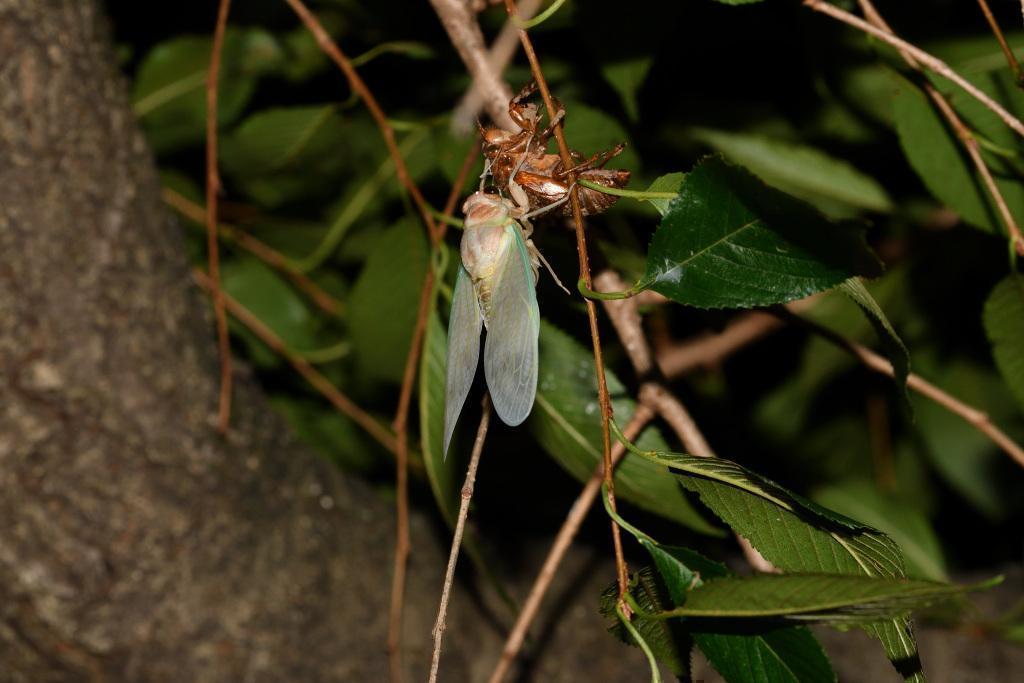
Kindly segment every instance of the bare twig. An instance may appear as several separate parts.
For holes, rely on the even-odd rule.
[[[642,404],[652,408],[672,428],[688,453],[704,457],[716,457],[714,452],[696,423],[683,404],[670,392],[665,389],[658,377],[644,382],[641,386],[638,397]],[[651,373],[651,352],[646,338],[643,334],[636,296],[621,300],[601,300],[603,305],[622,341],[637,374],[641,377]],[[774,572],[775,568],[742,536],[735,534],[738,543],[749,564],[757,571]],[[615,271],[607,270],[594,279],[599,291],[622,291],[627,285]]]
[[[677,344],[657,349],[656,356],[659,367],[667,378],[674,379],[684,375],[700,367],[712,367],[718,365],[729,356],[753,342],[781,328],[783,324],[776,317],[766,312],[753,311],[736,317],[721,332],[701,334]],[[800,312],[814,305],[815,296],[790,303],[787,307],[794,312]]]
[[[607,385],[595,305],[593,301],[585,299],[593,350],[601,413],[605,486],[611,508],[615,509],[614,483],[611,462],[611,442],[609,425],[612,414],[612,408]],[[572,168],[574,164],[547,83],[531,41],[525,30],[519,30],[518,34],[546,108],[550,120],[554,122],[553,132],[562,162],[567,169]],[[585,228],[577,186],[573,183],[569,194],[575,227],[580,276],[587,288],[593,287],[588,255]],[[611,519],[611,524],[620,595],[626,593],[628,580],[627,570],[622,548],[620,531],[617,523]],[[513,20],[517,17],[515,0],[505,0],[506,9]],[[575,180],[575,175],[570,173],[570,182]]]
[[[945,98],[932,84],[926,81],[924,85],[925,91],[948,122],[964,146],[983,181],[999,212],[1013,246],[1018,254],[1024,255],[1024,238],[1006,202],[981,154],[977,140],[969,128],[965,125]],[[859,0],[861,8],[871,25],[892,35],[891,28],[877,11],[870,0]],[[900,53],[905,62],[916,70],[921,71],[921,64],[912,52],[900,48]]]
[[[473,89],[481,94],[484,107],[496,124],[508,130],[516,130],[515,126],[508,114],[508,103],[512,96],[511,89],[502,79],[499,71],[495,70],[489,58],[483,36],[478,23],[476,14],[464,0],[430,0],[452,43],[473,79]]]
[[[394,436],[383,426],[335,387],[306,360],[289,349],[285,343],[257,317],[228,294],[222,292],[226,310],[251,331],[274,351],[286,359],[293,367],[300,374],[340,412],[350,418],[386,449],[394,453],[397,448]],[[208,275],[200,270],[194,268],[193,277],[198,284],[212,296],[213,284]]]
[[[965,403],[932,384],[916,374],[910,373],[907,379],[907,386],[935,402],[963,419],[984,434],[1001,448],[1020,465],[1024,467],[1024,449],[993,424],[986,413]],[[843,337],[835,332],[812,321],[794,314],[784,308],[775,309],[779,316],[802,326],[850,353],[868,368],[890,377],[895,375],[890,362],[866,347]]]
[[[604,470],[603,462],[599,464],[571,507],[567,516],[557,534],[503,647],[500,659],[489,679],[489,683],[499,683],[504,679],[522,646],[530,625],[536,616],[544,596],[549,588],[563,559],[585,518],[600,493]],[[654,417],[653,409],[639,403],[634,414],[623,430],[628,439],[635,440]],[[612,450],[613,468],[620,462],[625,452],[624,444],[616,443]]]
[[[823,0],[804,0],[804,4],[814,10],[830,16],[840,21],[871,35],[912,56],[924,66],[953,82],[997,115],[1018,134],[1024,136],[1024,124],[991,98],[957,73],[943,61],[885,30],[875,26]]]
[[[220,188],[220,183],[217,166],[217,120],[218,86],[222,50],[231,0],[220,0],[211,51],[206,87],[206,226],[207,235],[208,268],[212,285],[212,295],[215,312],[221,370],[218,415],[218,429],[223,435],[227,432],[230,418],[232,377],[230,347],[223,294],[221,286],[217,232],[217,200]]]
[[[475,79],[453,111],[451,123],[451,130],[458,135],[465,135],[472,131],[480,111],[484,108],[485,102],[490,100]],[[487,61],[493,73],[499,78],[511,60],[519,46],[518,29],[512,21],[507,21],[503,26],[498,36],[492,44],[487,57]],[[520,18],[528,18],[533,16],[541,4],[541,0],[524,0],[517,5]],[[502,105],[499,114],[507,117],[507,99]],[[494,122],[504,128],[509,123],[499,117]]]
[[[437,679],[443,635],[446,628],[446,616],[454,575],[471,499],[473,494],[477,470],[488,428],[491,408],[489,394],[485,393],[482,402],[482,413],[461,495],[460,508],[454,532],[441,598],[438,615],[432,632],[434,644],[429,682],[435,683]]]
[[[433,266],[427,269],[421,289],[417,318],[404,369],[402,385],[393,425],[396,436],[396,538],[392,588],[389,615],[388,648],[391,664],[392,678],[396,677],[400,667],[400,649],[406,575],[410,545],[408,518],[408,437],[407,423],[417,368],[431,303],[435,279]],[[468,152],[444,207],[444,215],[452,214],[478,151],[474,145]],[[431,240],[435,251],[439,246],[448,225],[441,221],[437,231],[431,232]]]
[[[385,114],[373,94],[361,78],[349,59],[329,35],[316,17],[301,0],[284,0],[296,13],[312,34],[321,48],[337,65],[341,69],[353,91],[357,93],[365,103],[380,130],[390,154],[394,160],[397,176],[412,198],[424,223],[433,235],[437,230],[429,206],[418,187],[413,181],[395,140],[394,132]]]
[[[986,0],[978,0],[979,5],[985,18],[989,25],[1007,60],[1008,64],[1019,84],[1021,81],[1021,67],[1007,41],[997,21],[991,11]]]
[[[330,315],[339,316],[343,308],[342,303],[329,294],[307,276],[296,269],[288,258],[265,243],[232,225],[222,222],[217,226],[221,239],[232,242],[251,253],[286,276],[320,308]],[[201,225],[205,223],[205,209],[174,190],[164,187],[162,193],[163,201],[185,217]]]

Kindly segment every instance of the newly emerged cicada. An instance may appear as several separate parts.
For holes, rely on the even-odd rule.
[[[538,374],[539,312],[535,290],[541,257],[518,219],[522,211],[508,199],[478,191],[464,202],[465,223],[460,248],[462,263],[459,268],[454,290],[448,332],[444,450],[446,456],[455,425],[472,385],[478,365],[482,325],[487,330],[484,354],[484,374],[495,412],[506,425],[515,426],[523,422],[531,411],[535,398]]]
[[[581,179],[614,189],[625,187],[630,178],[630,171],[605,169],[604,165],[624,149],[623,143],[587,158],[575,150],[570,151],[574,166],[566,170],[560,155],[547,153],[546,148],[556,125],[564,116],[565,109],[558,103],[559,111],[546,128],[540,129],[541,115],[536,105],[524,100],[536,90],[536,83],[530,82],[509,102],[509,115],[519,128],[519,132],[509,132],[497,127],[481,128],[482,146],[495,186],[508,192],[522,208],[539,209],[561,205],[563,215],[571,215],[571,206],[565,202],[571,187],[570,173]],[[580,186],[578,192],[583,215],[594,215],[605,211],[617,200],[616,196]]]

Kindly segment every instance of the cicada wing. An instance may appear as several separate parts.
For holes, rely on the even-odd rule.
[[[526,244],[517,225],[510,225],[505,229],[512,233],[503,258],[497,267],[491,293],[484,360],[485,375],[495,411],[504,423],[514,427],[523,422],[530,412],[534,403],[538,374],[539,313],[534,279]]]
[[[445,425],[443,451],[445,457],[458,418],[472,385],[479,359],[481,327],[483,318],[471,278],[464,267],[460,265],[456,279],[449,322],[445,395]]]

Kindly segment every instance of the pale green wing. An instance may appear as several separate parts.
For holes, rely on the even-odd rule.
[[[483,319],[471,278],[461,264],[457,274],[449,320],[446,376],[445,423],[443,453],[445,457],[458,418],[472,385],[477,369],[479,358],[481,328]]]
[[[495,411],[504,423],[514,427],[523,422],[530,412],[535,399],[538,371],[539,312],[536,296],[535,283],[525,242],[517,225],[512,224],[505,229],[513,234],[502,260],[497,267],[491,294],[484,361],[485,375]]]

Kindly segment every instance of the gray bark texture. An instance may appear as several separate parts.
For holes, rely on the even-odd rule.
[[[386,681],[385,639],[393,538],[392,506],[361,482],[345,476],[296,444],[243,371],[236,380],[231,434],[224,440],[214,432],[218,365],[208,306],[192,283],[179,230],[161,205],[155,166],[131,113],[124,83],[115,69],[104,19],[94,0],[0,0],[0,681]],[[638,652],[611,642],[596,611],[596,594],[612,574],[605,564],[568,590],[557,621],[549,621],[528,680],[633,680],[645,665]],[[427,519],[413,515],[414,550],[408,590],[405,660],[411,680],[424,680],[446,552]],[[497,660],[504,627],[457,586],[442,665],[442,681],[481,680]],[[567,582],[589,566],[577,556],[565,574]]]

